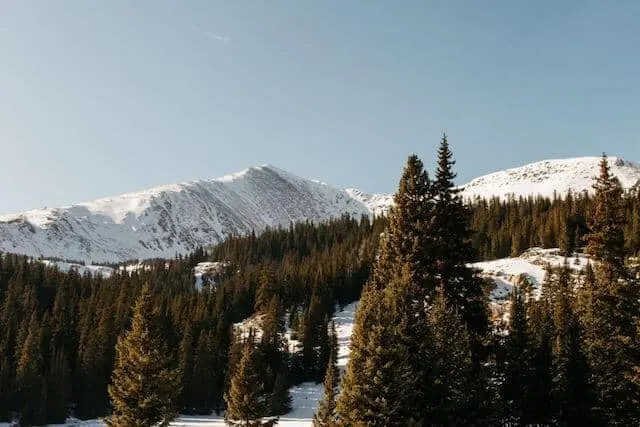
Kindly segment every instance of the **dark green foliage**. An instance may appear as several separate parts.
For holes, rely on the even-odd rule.
[[[637,406],[640,399],[640,388],[638,382],[633,380],[640,362],[640,338],[637,327],[640,310],[640,285],[628,272],[624,262],[624,225],[622,192],[618,180],[610,174],[606,157],[603,156],[600,175],[594,187],[596,191],[594,212],[591,222],[591,233],[586,237],[588,244],[586,249],[597,261],[594,282],[584,288],[581,301],[589,306],[581,308],[585,334],[585,351],[591,373],[591,380],[596,396],[595,414],[601,419],[619,425],[632,425],[640,422],[640,411]]]
[[[333,426],[337,425],[336,405],[336,399],[339,381],[339,372],[336,363],[335,356],[331,355],[327,366],[324,384],[324,392],[322,398],[318,404],[318,408],[313,419],[313,424],[315,427],[326,426]]]
[[[250,339],[244,344],[243,349],[242,356],[231,380],[229,391],[225,396],[225,400],[227,404],[227,410],[225,414],[225,419],[230,423],[236,425],[256,425],[258,420],[265,415],[266,404],[264,390],[264,383],[260,375],[259,368],[259,363],[252,336],[250,333]]]
[[[466,424],[497,425],[502,422],[577,425],[601,424],[636,425],[638,420],[640,378],[637,262],[628,256],[640,254],[640,198],[637,191],[624,195],[604,164],[595,195],[573,194],[566,197],[476,200],[463,204],[454,186],[453,160],[447,141],[442,139],[434,181],[429,180],[418,157],[409,157],[390,219],[344,218],[323,224],[302,224],[229,239],[206,252],[201,247],[191,255],[145,262],[145,268],[130,273],[122,271],[105,278],[62,272],[17,255],[0,255],[0,421],[19,417],[26,424],[62,421],[69,411],[78,418],[105,416],[110,410],[107,385],[114,368],[116,338],[130,328],[133,303],[145,282],[154,283],[150,303],[156,316],[155,327],[176,355],[175,365],[180,367],[183,390],[179,399],[180,411],[202,414],[224,410],[224,397],[242,359],[244,343],[232,344],[232,325],[253,315],[262,320],[263,335],[255,343],[256,368],[264,385],[259,399],[271,414],[287,412],[290,385],[326,378],[328,361],[335,358],[335,335],[327,328],[334,308],[356,300],[370,275],[372,283],[361,303],[353,342],[352,364],[370,364],[363,370],[348,365],[345,395],[340,407],[348,421],[378,423]],[[565,254],[580,253],[585,242],[595,261],[577,281],[565,271],[550,270],[539,301],[532,300],[534,284],[523,282],[519,303],[514,305],[509,335],[486,336],[485,289],[467,264],[475,260],[517,255],[531,246],[561,247]],[[202,291],[194,290],[192,268],[203,260],[224,261],[228,264]],[[283,336],[285,315],[302,346],[289,355]],[[438,288],[442,289],[446,303],[436,317]],[[467,347],[469,343],[474,368],[463,378],[468,368]],[[502,391],[494,406],[487,405],[497,387]],[[383,243],[377,252],[378,236]]]
[[[455,163],[445,134],[443,136],[438,152],[438,164],[433,189],[435,196],[433,211],[424,232],[432,237],[434,247],[432,248],[434,269],[431,273],[437,285],[443,292],[448,302],[458,311],[464,322],[473,342],[474,358],[478,359],[482,340],[484,339],[488,330],[487,298],[483,290],[483,280],[467,265],[476,258],[471,240],[472,234],[470,227],[470,210],[464,203],[453,181],[456,176],[452,168]]]
[[[523,419],[527,407],[528,387],[527,378],[529,371],[530,332],[527,320],[524,294],[519,288],[514,287],[510,300],[508,335],[506,340],[505,365],[502,396],[505,404],[505,414],[507,418],[518,421]]]
[[[179,361],[179,368],[181,376],[181,383],[182,387],[180,399],[180,408],[189,414],[193,409],[191,406],[197,392],[193,386],[193,367],[194,363],[192,326],[187,324],[180,344]]]
[[[397,305],[389,286],[382,291],[369,286],[363,293],[356,316],[352,338],[350,359],[341,385],[342,389],[337,402],[337,412],[341,425],[372,425],[376,426],[399,425],[408,425],[414,422],[415,411],[417,403],[416,389],[418,381],[411,368],[409,349],[398,337],[395,320],[401,316],[403,308]]]
[[[157,321],[154,315],[150,287],[145,285],[135,305],[131,329],[118,339],[116,347],[116,361],[111,383],[108,388],[114,412],[106,421],[109,426],[142,426],[167,425],[175,417],[180,391],[180,372],[173,368],[169,350],[159,333]]]
[[[554,409],[554,417],[556,423],[567,426],[577,426],[592,425],[594,421],[590,415],[593,398],[591,394],[589,380],[589,372],[581,341],[582,335],[581,327],[574,308],[575,302],[569,268],[565,261],[565,265],[559,270],[558,285],[553,309],[554,315],[555,338],[553,344],[552,384],[551,399]]]
[[[420,160],[415,156],[410,156],[404,169],[386,230],[383,236],[378,260],[374,267],[370,288],[362,298],[352,339],[352,351],[338,402],[340,421],[349,424],[383,424],[432,423],[445,425],[478,419],[484,399],[473,392],[482,389],[481,363],[483,342],[488,331],[486,300],[482,281],[467,264],[473,260],[468,208],[463,202],[453,184],[452,155],[445,136],[440,146],[436,181],[430,182]],[[446,359],[448,350],[454,356]],[[474,404],[468,397],[474,393]]]
[[[447,301],[443,293],[438,293],[433,305],[430,310],[429,323],[432,333],[433,346],[431,356],[431,370],[430,375],[432,384],[426,395],[427,399],[423,403],[426,407],[429,425],[481,425],[483,413],[483,396],[484,380],[477,375],[472,359],[471,342],[467,328],[462,318],[454,308]]]
[[[21,425],[30,425],[43,424],[45,417],[45,409],[41,404],[43,387],[42,374],[43,361],[41,351],[41,329],[36,313],[33,313],[30,320],[27,325],[23,325],[25,339],[21,340],[23,343],[17,356],[16,382],[21,403],[20,414]]]
[[[288,369],[285,363],[283,364],[276,376],[272,390],[269,396],[267,414],[271,416],[283,415],[291,410],[292,399],[289,390],[290,384],[288,378]]]
[[[431,344],[425,304],[431,299],[435,290],[433,251],[434,237],[424,231],[434,207],[432,188],[421,161],[415,156],[410,156],[404,169],[389,217],[389,224],[382,237],[380,251],[372,275],[372,279],[361,299],[351,342],[351,352],[337,405],[340,422],[350,425],[389,425],[413,423],[421,419],[424,414],[415,405],[425,397],[429,384],[427,355]]]
[[[133,303],[145,282],[154,283],[150,302],[158,316],[158,327],[171,350],[176,350],[176,364],[182,368],[183,391],[179,399],[179,409],[186,412],[205,414],[224,409],[223,393],[228,387],[234,361],[229,359],[231,343],[231,325],[255,314],[256,301],[267,301],[257,305],[258,311],[267,312],[273,296],[277,296],[280,313],[290,312],[309,313],[310,306],[314,305],[313,323],[308,338],[314,365],[295,367],[299,360],[278,349],[279,356],[263,363],[270,394],[277,382],[282,403],[286,406],[285,384],[290,385],[304,378],[321,379],[328,358],[326,324],[335,305],[345,305],[358,298],[362,287],[369,274],[379,235],[386,221],[342,218],[323,224],[296,224],[287,229],[268,230],[259,236],[231,238],[211,250],[209,257],[200,248],[191,255],[170,260],[147,261],[144,268],[130,273],[121,271],[104,278],[81,275],[74,271],[65,274],[24,257],[8,254],[0,254],[0,420],[10,420],[23,410],[49,422],[59,422],[69,408],[76,418],[93,418],[108,415],[110,408],[107,386],[114,367],[116,338],[129,328]],[[16,370],[34,312],[37,316],[41,337],[36,357],[39,385],[18,387]],[[193,287],[193,266],[206,259],[230,264],[216,279],[215,283],[198,292]],[[25,406],[20,393],[35,393],[39,395]],[[281,319],[274,316],[277,331],[282,329]],[[67,359],[65,370],[60,358]]]
[[[51,360],[45,377],[46,385],[45,393],[46,403],[46,420],[50,423],[64,424],[68,416],[72,398],[71,381],[71,371],[68,359],[63,348],[54,348],[51,354]]]

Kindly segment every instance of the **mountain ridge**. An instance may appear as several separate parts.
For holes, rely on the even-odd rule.
[[[124,194],[58,208],[37,209],[0,217],[0,251],[21,253],[36,257],[52,257],[90,262],[120,262],[133,259],[169,257],[221,241],[228,236],[261,231],[268,227],[285,226],[297,221],[320,221],[346,214],[357,216],[373,214],[364,202],[350,196],[346,191],[299,177],[270,165],[246,168],[240,172],[209,180],[187,181]]]
[[[265,163],[214,179],[185,181],[56,208],[35,209],[16,214],[0,216],[0,251],[19,253],[37,257],[57,258],[89,262],[121,262],[135,259],[166,258],[191,251],[197,247],[214,244],[229,236],[261,231],[268,227],[286,226],[298,221],[321,221],[347,214],[353,216],[386,214],[393,203],[393,196],[386,194],[369,194],[357,189],[340,189],[318,181],[307,179]],[[546,160],[481,176],[460,187],[465,199],[535,195],[552,197],[554,193],[564,195],[570,189],[575,192],[590,191],[601,157],[578,157],[578,158]],[[640,184],[640,165],[612,156],[609,160],[612,173],[618,177],[625,188]]]

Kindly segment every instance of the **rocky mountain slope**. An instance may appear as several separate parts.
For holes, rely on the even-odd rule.
[[[164,258],[216,243],[230,235],[239,235],[253,231],[260,232],[267,227],[286,226],[297,221],[319,221],[347,214],[354,216],[386,214],[393,201],[392,196],[381,194],[367,194],[355,189],[338,189],[322,183],[302,178],[272,166],[265,165],[216,179],[180,183],[59,208],[33,210],[19,214],[0,217],[0,251],[25,254],[36,257],[50,257],[94,263],[119,262],[135,259]],[[560,160],[547,160],[478,177],[462,187],[466,198],[534,194],[552,196],[554,192],[562,196],[570,189],[575,192],[589,191],[598,172],[599,157],[584,157]],[[625,188],[640,184],[640,168],[637,164],[612,157],[610,161],[612,173],[618,177]]]
[[[370,196],[359,193],[356,197],[349,192],[313,181],[301,178],[272,166],[248,168],[242,172],[216,179],[181,183],[60,208],[34,210],[15,215],[0,217],[0,251],[99,263],[158,257],[173,257],[177,253],[185,253],[201,245],[211,245],[229,236],[262,231],[267,227],[284,226],[301,221],[319,221],[346,214],[357,216],[372,214],[377,209],[366,202]]]

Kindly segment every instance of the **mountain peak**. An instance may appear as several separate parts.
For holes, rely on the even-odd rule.
[[[80,261],[103,262],[118,262],[134,259],[162,257],[166,258],[193,250],[197,247],[215,244],[230,235],[240,235],[253,231],[261,231],[268,227],[287,226],[291,223],[301,221],[321,221],[347,214],[357,217],[370,214],[375,210],[363,200],[353,197],[346,191],[300,177],[270,165],[260,165],[214,179],[182,182],[58,208],[33,210],[19,214],[0,217],[0,251],[21,253],[36,257],[53,257]]]
[[[544,160],[496,172],[476,178],[462,186],[464,196],[470,198],[488,198],[494,196],[498,197],[538,195],[549,197],[553,197],[554,193],[560,196],[566,195],[568,191],[579,193],[586,191],[591,192],[595,177],[599,172],[599,164],[602,157],[578,157],[574,158]],[[640,182],[640,166],[634,162],[627,161],[620,157],[609,157],[608,161],[612,174],[618,178],[625,189],[630,188]]]

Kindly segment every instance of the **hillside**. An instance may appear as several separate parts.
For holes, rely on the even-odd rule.
[[[97,263],[112,262],[160,257],[166,258],[191,251],[197,247],[215,244],[230,235],[241,235],[254,231],[259,232],[268,227],[284,226],[301,221],[319,221],[347,214],[357,217],[377,212],[377,208],[367,202],[371,197],[361,193],[357,195],[322,183],[301,178],[272,166],[252,167],[238,173],[211,180],[185,182],[59,208],[33,210],[19,214],[0,217],[0,251],[18,253],[36,257],[51,257]]]
[[[356,189],[339,189],[323,183],[302,178],[272,166],[265,165],[215,179],[188,182],[157,187],[151,189],[59,208],[39,209],[13,215],[0,216],[0,251],[94,263],[119,262],[135,259],[168,258],[191,251],[197,247],[215,244],[229,236],[261,231],[268,227],[286,226],[298,221],[320,221],[346,214],[358,217],[362,215],[385,215],[393,202],[393,196],[383,194],[368,194]],[[468,199],[498,197],[536,195],[551,197],[555,194],[564,195],[570,190],[576,192],[591,191],[594,178],[598,172],[600,157],[582,157],[559,160],[547,160],[481,176],[462,186],[464,197]],[[626,189],[640,184],[640,165],[612,156],[610,163],[612,172]]]
[[[476,178],[462,186],[464,196],[468,198],[488,198],[494,196],[503,198],[512,195],[517,196],[539,195],[552,198],[555,193],[562,197],[570,190],[577,193],[585,191],[591,192],[594,178],[598,173],[601,157],[580,157],[575,158],[548,160],[532,163],[519,167],[493,173]],[[640,184],[640,165],[617,157],[609,157],[609,163],[612,174],[619,179],[623,187],[627,189]]]

